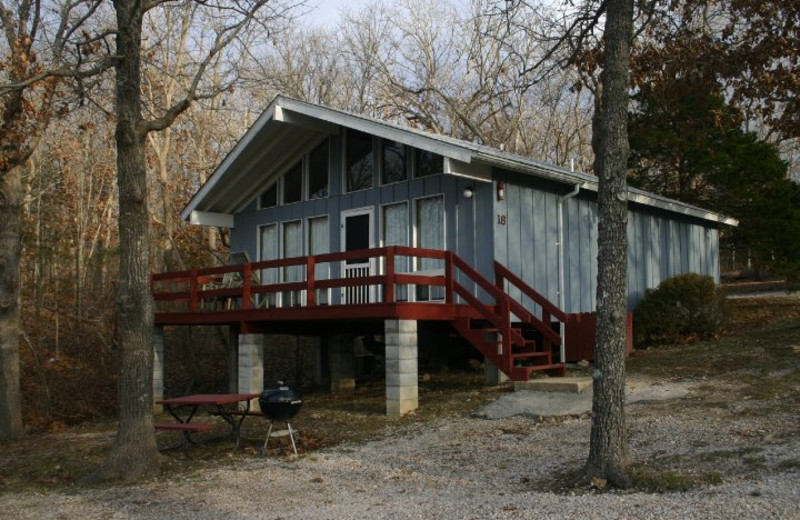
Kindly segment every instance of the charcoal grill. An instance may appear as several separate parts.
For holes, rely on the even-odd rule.
[[[280,380],[277,387],[264,390],[260,395],[259,399],[259,403],[262,414],[269,422],[268,431],[261,454],[266,455],[268,444],[270,438],[274,420],[286,423],[295,456],[297,456],[297,452],[293,429],[289,421],[296,416],[300,409],[302,404],[302,397],[299,391],[284,385]]]

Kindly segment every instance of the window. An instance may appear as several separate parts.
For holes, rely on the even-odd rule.
[[[328,167],[328,141],[326,140],[309,154],[308,164],[309,168],[308,176],[309,194],[308,198],[313,199],[327,197],[328,195],[329,174]]]
[[[261,195],[259,199],[259,207],[262,209],[273,207],[277,205],[277,182],[273,182]]]
[[[284,174],[283,181],[283,198],[282,202],[285,204],[302,201],[302,161],[300,161]]]
[[[407,148],[403,144],[392,141],[384,140],[382,147],[383,154],[382,169],[382,184],[386,184],[403,181],[407,180]]]
[[[416,149],[416,167],[415,176],[416,178],[443,173],[444,168],[443,157],[428,151]]]
[[[292,258],[302,256],[303,243],[302,238],[302,225],[301,221],[293,221],[283,223],[283,258]],[[284,267],[283,282],[295,282],[302,281],[303,266],[297,265]],[[291,306],[300,305],[300,291],[288,291],[283,293],[283,306]]]
[[[444,214],[443,196],[436,196],[418,200],[416,220],[417,226],[417,247],[441,250],[445,249]],[[444,287],[417,286],[417,300],[440,299],[444,298]],[[418,269],[426,271],[443,269],[444,265],[442,260],[423,258],[419,260]]]
[[[274,260],[279,258],[280,245],[278,235],[278,230],[277,223],[260,227],[260,261]],[[261,283],[266,285],[271,284],[279,283],[279,268],[268,268],[261,270]],[[276,302],[275,293],[268,293],[260,297],[267,300],[267,307],[276,307]]]
[[[361,132],[349,130],[346,136],[346,148],[345,152],[346,160],[346,191],[349,192],[371,188],[373,184],[373,166],[374,158],[372,142],[372,137],[368,134]]]
[[[409,245],[408,203],[402,203],[392,204],[383,207],[382,220],[382,231],[383,241],[385,246],[399,245],[405,246]],[[409,258],[402,256],[396,256],[394,269],[396,273],[409,272]],[[408,287],[405,285],[397,285],[395,288],[395,297],[396,301],[403,301],[408,300]]]
[[[308,220],[308,253],[310,256],[322,254],[329,252],[329,243],[330,233],[328,217],[317,217]],[[324,280],[329,278],[329,263],[321,263],[314,266],[314,274],[315,280]],[[318,289],[315,296],[317,305],[326,305],[330,302],[328,289]]]

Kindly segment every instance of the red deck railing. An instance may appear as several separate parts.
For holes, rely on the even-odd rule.
[[[472,315],[487,322],[500,333],[502,340],[501,352],[488,353],[503,371],[513,370],[512,345],[526,342],[512,326],[512,322],[526,322],[540,332],[547,349],[562,342],[560,331],[553,329],[552,320],[566,322],[566,315],[548,300],[503,266],[495,262],[495,284],[491,282],[458,256],[448,251],[397,246],[246,263],[234,265],[152,275],[152,290],[159,315],[246,311],[280,309],[383,303],[426,303],[468,307]],[[512,286],[534,303],[534,310],[507,294],[506,285]],[[353,275],[347,272],[348,261],[370,268]],[[476,295],[482,291],[491,301],[483,301]],[[343,289],[340,294],[332,294],[332,289]],[[420,287],[428,288],[418,295]]]

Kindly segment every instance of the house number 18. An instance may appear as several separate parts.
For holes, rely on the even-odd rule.
[[[504,214],[497,214],[497,224],[505,226],[507,222],[507,216]]]

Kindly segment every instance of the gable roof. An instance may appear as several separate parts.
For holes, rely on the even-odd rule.
[[[238,142],[182,211],[181,218],[191,221],[194,212],[204,212],[222,217],[217,225],[230,225],[230,215],[246,206],[253,198],[253,193],[259,193],[268,186],[275,174],[290,166],[290,161],[322,140],[325,136],[339,133],[341,128],[353,129],[441,155],[446,158],[446,173],[471,176],[490,182],[491,177],[481,173],[495,167],[543,178],[597,192],[598,180],[595,176],[575,171],[482,145],[430,133],[388,122],[281,96],[277,96]],[[737,221],[697,207],[634,188],[628,188],[628,199],[633,202],[710,221],[737,226]]]

